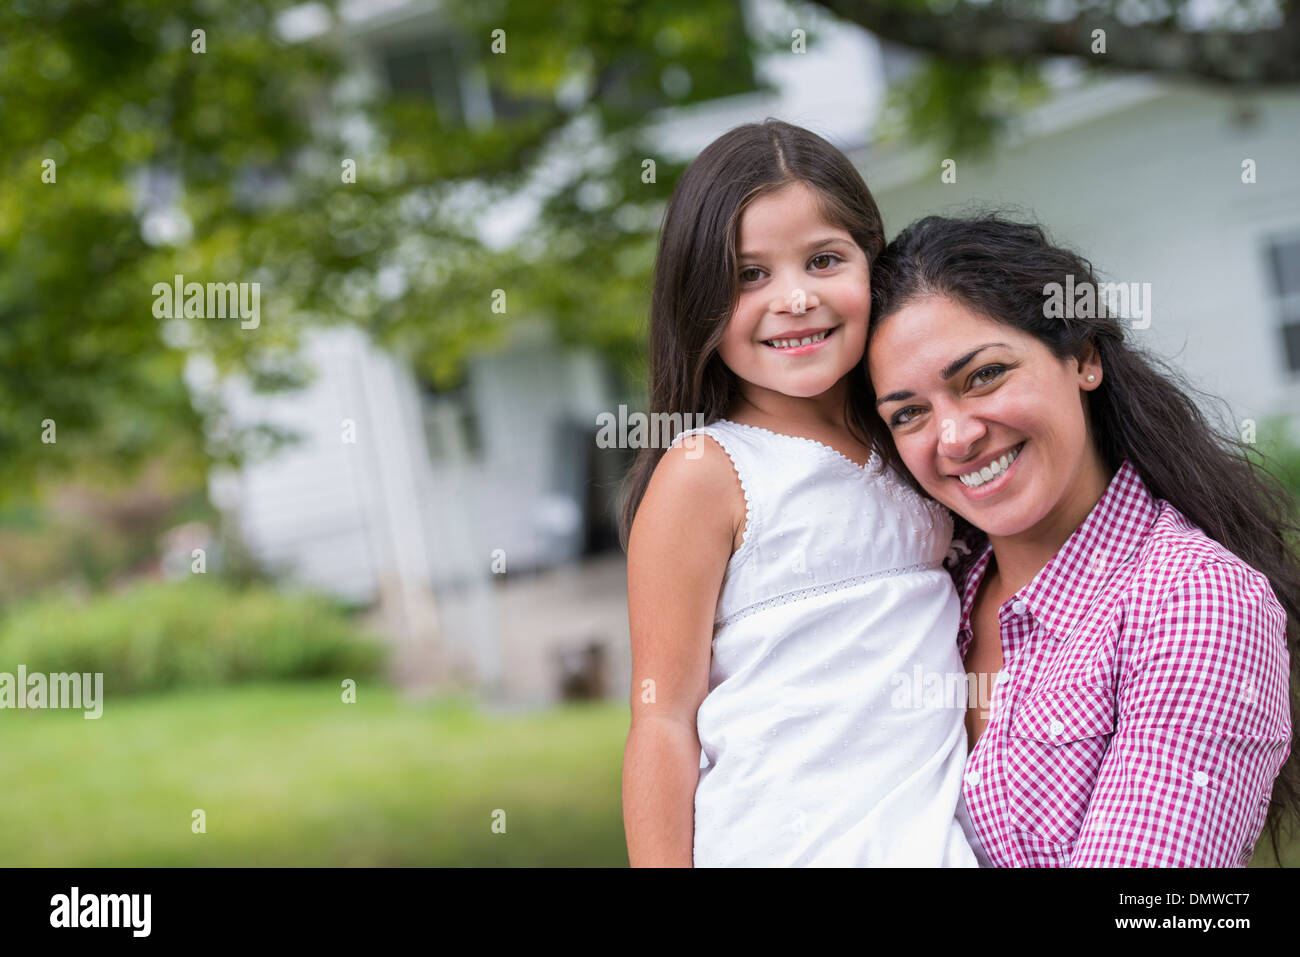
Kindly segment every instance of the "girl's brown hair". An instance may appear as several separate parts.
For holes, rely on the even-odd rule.
[[[738,234],[742,211],[755,199],[801,182],[816,194],[822,219],[849,232],[872,264],[884,246],[883,226],[877,205],[858,170],[838,148],[809,130],[771,118],[731,129],[709,144],[683,172],[664,215],[656,259],[649,328],[649,402],[651,414],[702,416],[707,424],[725,415],[738,387],[736,378],[716,352],[739,297]],[[625,549],[634,517],[664,448],[643,448],[628,475],[620,536]],[[866,384],[859,375],[849,375],[848,424],[862,442],[868,442],[872,406],[865,399]]]

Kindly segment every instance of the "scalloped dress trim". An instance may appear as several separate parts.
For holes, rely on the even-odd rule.
[[[859,464],[833,447],[824,443],[807,437],[777,432],[761,427],[738,422],[724,418],[717,420],[741,428],[748,429],[772,436],[799,441],[811,444],[827,451],[858,472],[867,472],[873,464],[881,464],[881,460],[874,446],[870,450],[868,461],[864,464]]]
[[[866,465],[860,465],[833,447],[807,437],[777,432],[764,428],[722,418],[715,421],[776,437],[810,444],[828,453],[859,476],[873,474],[879,481],[880,486],[890,498],[904,508],[914,508],[918,506],[927,514],[931,523],[941,521],[943,513],[947,511],[940,503],[922,496],[905,483],[886,465],[873,444]],[[873,464],[877,468],[872,472]]]

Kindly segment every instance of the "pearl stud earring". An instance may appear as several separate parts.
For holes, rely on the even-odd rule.
[[[1096,377],[1094,374],[1091,374],[1087,376],[1087,381],[1091,382],[1095,381]]]

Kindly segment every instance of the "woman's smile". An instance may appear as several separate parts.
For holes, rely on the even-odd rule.
[[[960,483],[963,494],[969,501],[979,501],[998,494],[1010,485],[1019,473],[1018,464],[1021,458],[1021,453],[1028,441],[1019,444],[980,468],[963,470],[952,477]]]

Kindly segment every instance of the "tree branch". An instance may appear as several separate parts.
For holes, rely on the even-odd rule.
[[[1288,0],[1284,24],[1274,29],[1243,32],[1220,30],[1189,32],[1163,26],[1126,24],[1102,13],[1084,13],[1071,20],[1054,22],[1004,13],[997,4],[977,7],[964,6],[944,14],[899,6],[897,0],[811,0],[815,4],[887,40],[957,61],[986,62],[997,59],[1024,61],[1050,56],[1074,57],[1105,68],[1196,78],[1229,86],[1294,84],[1300,79],[1300,2]],[[1105,30],[1105,54],[1093,53],[1093,30]]]

